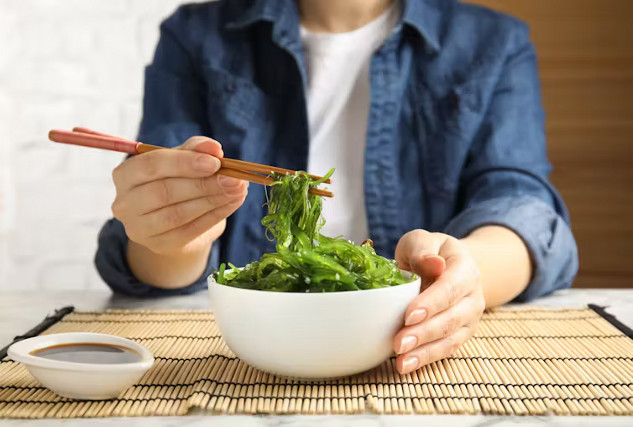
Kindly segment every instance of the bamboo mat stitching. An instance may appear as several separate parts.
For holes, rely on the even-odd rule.
[[[562,310],[525,309],[516,311],[496,310],[485,314],[477,334],[453,356],[405,376],[396,373],[394,357],[374,370],[357,376],[334,380],[302,381],[277,377],[256,370],[237,359],[222,340],[211,313],[200,311],[137,311],[79,312],[71,314],[45,332],[91,331],[114,334],[134,339],[149,347],[156,356],[156,364],[139,382],[116,399],[105,401],[76,401],[60,398],[37,383],[23,367],[7,359],[0,360],[0,417],[20,418],[132,416],[151,415],[184,415],[193,407],[214,412],[252,414],[324,413],[349,414],[368,411],[376,413],[471,414],[541,415],[550,413],[560,415],[633,415],[633,341],[591,310],[566,309]]]

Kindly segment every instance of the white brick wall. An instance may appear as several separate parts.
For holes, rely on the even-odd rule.
[[[131,138],[135,137],[140,117],[144,66],[150,61],[157,40],[159,22],[172,12],[183,0],[0,0],[0,290],[77,289],[104,288],[92,262],[99,228],[110,215],[110,205],[114,196],[110,170],[123,158],[117,153],[54,144],[47,141],[47,130],[54,128],[69,128],[80,125]]]

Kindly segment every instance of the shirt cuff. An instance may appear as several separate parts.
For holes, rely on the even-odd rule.
[[[507,227],[522,238],[528,249],[534,265],[533,277],[527,287],[515,300],[521,302],[528,301],[559,289],[570,287],[578,270],[578,260],[577,247],[570,228],[566,221],[549,205],[537,198],[529,196],[490,199],[467,208],[451,221],[444,231],[457,238],[463,238],[476,229],[486,225],[497,225]]]
[[[139,281],[130,270],[126,257],[128,239],[123,224],[114,218],[106,222],[99,234],[98,241],[98,247],[95,257],[95,265],[102,278],[114,292],[141,297],[164,296],[189,294],[199,291],[207,287],[206,279],[213,269],[217,267],[219,250],[218,245],[214,243],[207,266],[203,274],[193,283],[187,287],[176,289],[161,289]]]

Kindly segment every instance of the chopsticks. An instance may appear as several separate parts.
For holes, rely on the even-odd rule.
[[[49,139],[55,142],[109,150],[133,154],[141,154],[160,149],[168,149],[168,148],[132,141],[81,127],[75,127],[72,132],[63,130],[50,130]],[[264,185],[271,185],[275,180],[266,174],[273,172],[284,174],[294,174],[298,172],[292,170],[233,159],[221,158],[221,168],[216,173]],[[309,193],[326,197],[333,197],[333,192],[316,188],[310,188]],[[309,175],[314,180],[322,179],[319,175]],[[331,183],[329,179],[323,183]]]

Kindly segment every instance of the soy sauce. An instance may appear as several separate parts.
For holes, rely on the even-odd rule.
[[[47,359],[68,362],[79,363],[102,364],[119,364],[139,362],[142,359],[139,353],[134,350],[127,347],[117,345],[101,343],[68,343],[55,345],[33,351],[29,354]]]

